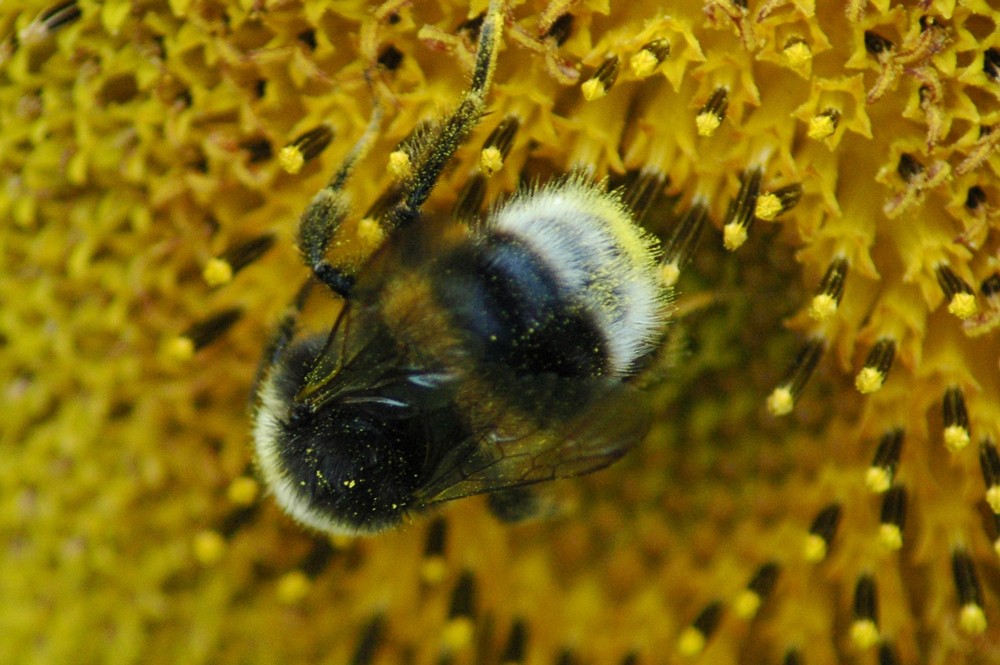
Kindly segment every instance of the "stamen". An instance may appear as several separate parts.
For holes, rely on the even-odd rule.
[[[893,339],[884,337],[877,340],[874,346],[869,353],[862,369],[855,378],[855,385],[858,391],[864,394],[875,392],[883,386],[893,362],[895,353],[895,343]]]
[[[187,330],[169,343],[167,350],[168,354],[173,358],[181,361],[190,359],[194,353],[217,339],[233,326],[242,317],[242,310],[238,308],[231,308],[218,313],[209,318],[191,325]]]
[[[643,78],[652,74],[655,70],[668,56],[670,52],[670,44],[668,40],[664,39],[657,39],[646,44],[630,58],[630,67],[634,76],[638,78]]]
[[[884,434],[879,443],[871,466],[866,470],[865,483],[869,490],[875,493],[883,493],[889,489],[894,479],[899,462],[904,438],[904,433],[902,429],[896,428]]]
[[[855,589],[854,602],[854,619],[850,627],[850,637],[855,646],[860,650],[866,650],[879,643],[880,637],[878,625],[878,609],[877,594],[874,579],[869,575],[865,574],[858,578]]]
[[[511,665],[523,662],[526,654],[527,632],[526,624],[523,619],[516,619],[514,622],[500,661],[504,665]]]
[[[728,106],[728,89],[721,87],[714,90],[708,100],[696,116],[696,125],[699,136],[708,137],[714,134],[724,119]]]
[[[302,134],[281,150],[278,159],[283,169],[290,174],[297,174],[306,163],[317,156],[330,144],[334,135],[332,129],[327,125],[323,124]]]
[[[953,453],[962,450],[970,443],[971,435],[966,407],[963,394],[958,387],[953,386],[947,389],[943,401],[944,439],[946,447]]]
[[[724,245],[727,250],[733,251],[741,246],[746,241],[750,225],[753,221],[762,178],[762,172],[760,168],[756,168],[742,174],[740,189],[736,198],[730,202],[724,226]]]
[[[878,665],[899,665],[899,661],[895,651],[891,644],[883,641],[879,648]]]
[[[17,37],[22,44],[29,45],[41,42],[53,35],[58,29],[79,19],[83,15],[76,0],[67,0],[51,7],[43,12],[33,21],[26,26],[19,32]]]
[[[980,443],[980,464],[986,488],[986,500],[994,514],[1000,515],[1000,454],[991,439],[987,438]]]
[[[777,580],[779,569],[778,563],[770,562],[760,567],[745,589],[737,597],[734,603],[734,611],[736,615],[743,619],[747,620],[755,616],[764,600],[769,596]]]
[[[717,601],[713,601],[702,610],[693,623],[682,631],[678,641],[678,651],[685,656],[693,656],[702,652],[708,640],[712,635],[717,627],[721,616],[722,604]]]
[[[410,154],[404,149],[398,149],[390,153],[387,169],[394,179],[398,181],[407,179],[413,174],[413,166]]]
[[[967,633],[971,635],[979,635],[986,631],[987,623],[986,618],[982,605],[982,593],[973,562],[967,553],[962,550],[957,550],[953,553],[952,562],[952,569],[960,607],[959,626]]]
[[[451,652],[461,650],[471,644],[474,633],[475,599],[475,577],[471,571],[464,571],[459,579],[452,593],[448,622],[445,626],[442,636],[445,650]]]
[[[500,170],[513,145],[514,138],[519,128],[520,122],[515,116],[509,115],[502,120],[487,138],[483,145],[480,157],[480,169],[488,178]]]
[[[374,660],[377,649],[381,645],[385,631],[385,621],[383,615],[374,615],[364,627],[361,632],[361,637],[350,662],[350,665],[370,665]]]
[[[809,310],[809,314],[812,319],[819,321],[827,320],[834,315],[842,299],[848,268],[847,259],[841,256],[832,261],[824,275],[819,286],[817,293],[813,298]]]
[[[223,254],[208,261],[202,273],[203,278],[208,285],[214,287],[230,282],[235,274],[261,257],[274,245],[275,237],[271,234],[265,234],[231,247],[226,250]]]
[[[487,176],[480,171],[471,176],[459,194],[454,209],[455,218],[461,222],[470,223],[478,218],[487,192]]]
[[[423,582],[430,585],[435,585],[443,581],[447,571],[444,555],[447,536],[447,521],[440,517],[432,521],[428,527],[424,548],[423,559],[420,569],[420,575]]]
[[[662,193],[664,188],[669,181],[668,177],[656,168],[645,168],[639,171],[632,171],[627,174],[626,183],[623,187],[622,202],[631,210],[637,222],[642,223],[645,219],[649,210],[657,200]]]
[[[662,278],[667,287],[676,285],[682,269],[690,259],[694,252],[708,216],[708,211],[704,200],[699,199],[694,202],[681,218],[679,222],[665,244],[664,253],[660,269]]]
[[[949,312],[961,319],[967,319],[976,314],[978,309],[972,288],[946,265],[942,264],[937,267],[937,274],[938,282],[949,302],[948,307]]]
[[[390,43],[381,52],[378,56],[377,61],[378,65],[382,68],[389,71],[395,71],[401,65],[404,55],[400,50]]]
[[[994,48],[990,48],[984,51],[983,70],[987,77],[995,81],[1000,81],[1000,50]]]
[[[791,412],[795,403],[819,361],[825,348],[825,340],[819,336],[809,340],[800,351],[786,373],[784,380],[767,398],[767,408],[774,415],[785,415]]]
[[[582,84],[581,89],[585,100],[591,101],[604,97],[614,84],[618,76],[620,63],[617,56],[611,56],[602,63],[593,76]]]
[[[777,190],[759,195],[755,210],[755,217],[765,221],[772,221],[780,215],[794,208],[802,197],[802,188],[800,183],[794,183]]]
[[[821,510],[814,519],[809,531],[804,550],[804,556],[807,561],[818,562],[826,557],[838,527],[842,512],[841,506],[837,504],[831,504]]]
[[[873,31],[868,30],[864,32],[864,41],[867,52],[879,59],[894,48],[894,44],[886,38],[879,35]]]
[[[886,548],[893,551],[898,550],[902,547],[902,530],[904,525],[907,497],[905,489],[901,486],[894,486],[884,495],[881,511],[879,538],[882,543]]]

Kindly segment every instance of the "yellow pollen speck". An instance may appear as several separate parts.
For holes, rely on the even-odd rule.
[[[865,475],[865,482],[866,486],[871,492],[880,494],[888,491],[891,485],[892,477],[888,470],[882,467],[876,467],[874,466],[867,469]]]
[[[225,541],[221,534],[215,531],[206,530],[198,533],[194,538],[193,547],[195,555],[199,562],[203,564],[208,565],[218,562],[222,557],[225,551]]]
[[[696,117],[696,124],[698,135],[704,137],[711,137],[721,124],[721,120],[716,114],[709,112],[701,112]]]
[[[495,145],[482,149],[480,156],[480,168],[483,173],[489,177],[496,173],[502,168],[503,162],[503,156],[501,151]]]
[[[986,492],[986,500],[992,511],[996,514],[1000,514],[1000,486],[996,485],[988,488]]]
[[[821,114],[812,117],[809,121],[807,135],[814,140],[821,140],[832,136],[836,128],[833,118],[825,114]]]
[[[987,625],[986,617],[983,608],[974,603],[967,603],[960,609],[959,624],[963,631],[971,635],[979,635],[986,631]]]
[[[828,294],[818,294],[812,300],[808,311],[810,317],[814,320],[822,322],[833,316],[837,310],[838,304],[835,298]]]
[[[350,480],[343,481],[343,486],[344,486],[350,489],[355,487],[356,483],[356,481],[352,479]]]
[[[281,166],[286,172],[293,175],[298,173],[302,168],[305,162],[304,156],[299,148],[294,145],[284,147],[279,153],[278,159]]]
[[[706,642],[704,634],[696,628],[692,626],[688,626],[682,632],[678,640],[677,649],[680,654],[684,656],[694,656],[702,652],[705,646]]]
[[[308,593],[312,585],[310,579],[301,570],[294,570],[287,573],[280,578],[277,585],[277,597],[280,602],[284,604],[294,604],[300,602]]]
[[[666,286],[675,286],[679,279],[680,273],[680,269],[676,262],[671,262],[661,265],[660,272],[661,279]]]
[[[187,337],[181,336],[177,336],[167,342],[165,349],[166,356],[175,361],[188,361],[193,357],[195,349],[193,340]]]
[[[389,158],[388,169],[390,173],[395,179],[400,180],[407,178],[412,174],[412,164],[409,156],[404,150],[396,150],[390,154]]]
[[[757,612],[762,602],[760,595],[753,591],[745,588],[737,597],[733,604],[734,613],[739,617],[746,620],[751,619]]]
[[[971,438],[969,431],[963,427],[956,425],[948,426],[944,431],[944,442],[949,451],[954,453],[960,451],[969,445]]]
[[[853,644],[860,650],[866,650],[878,644],[880,640],[879,630],[875,623],[868,619],[860,619],[853,622],[850,627],[850,637]]]
[[[802,67],[808,64],[812,58],[812,52],[807,43],[803,41],[797,41],[784,49],[783,54],[791,67],[796,68]]]
[[[447,573],[447,567],[444,558],[437,555],[426,559],[420,566],[420,575],[425,584],[436,585],[443,581]]]
[[[458,617],[449,621],[445,626],[442,632],[443,649],[450,652],[462,650],[469,646],[474,635],[475,627],[471,619],[467,617]]]
[[[874,368],[869,367],[865,367],[855,376],[855,386],[859,392],[866,394],[878,391],[883,385],[886,376]]]
[[[230,484],[227,490],[227,497],[232,503],[243,506],[251,505],[259,495],[260,486],[257,480],[248,476],[242,476],[233,480]]]
[[[370,251],[375,249],[381,245],[385,238],[385,233],[382,227],[376,219],[365,217],[358,222],[357,235],[358,239],[365,248]]]
[[[785,387],[779,387],[774,389],[767,399],[767,408],[769,412],[776,416],[785,415],[791,412],[794,406],[794,399],[790,390]]]
[[[653,73],[659,62],[653,53],[646,49],[642,49],[636,53],[631,57],[629,62],[631,70],[634,76],[641,78],[647,77]]]
[[[604,84],[596,78],[592,78],[581,84],[581,89],[585,100],[592,101],[600,98],[606,95],[606,90]]]
[[[823,560],[827,554],[827,543],[822,537],[816,534],[808,534],[803,549],[803,555],[806,561],[815,563]]]
[[[755,210],[755,217],[767,221],[773,221],[782,210],[781,199],[776,195],[772,193],[765,193],[758,197]]]
[[[975,315],[978,309],[974,294],[968,293],[957,293],[952,298],[948,305],[948,311],[959,318],[964,320]]]
[[[725,225],[723,238],[724,246],[728,251],[734,251],[745,243],[748,236],[746,228],[742,225],[732,222]]]
[[[879,531],[879,540],[886,549],[894,551],[899,550],[902,546],[902,534],[898,526],[893,524],[881,524]]]
[[[233,274],[232,266],[226,260],[219,258],[212,258],[206,264],[202,272],[202,277],[208,285],[213,287],[220,286],[227,283],[232,280]]]

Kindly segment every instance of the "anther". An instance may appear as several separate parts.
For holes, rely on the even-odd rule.
[[[944,429],[943,436],[946,447],[952,452],[957,452],[967,447],[970,442],[971,436],[967,411],[963,394],[958,387],[952,386],[946,390],[943,400],[943,413]]]
[[[696,126],[699,135],[705,137],[712,136],[721,124],[725,117],[728,106],[728,89],[721,87],[714,90],[707,101],[698,113],[696,117]]]
[[[904,438],[904,433],[902,429],[896,428],[885,433],[879,443],[873,460],[865,475],[865,483],[869,490],[876,493],[886,492],[891,486],[894,479],[899,462]]]
[[[488,178],[500,170],[513,145],[513,141],[520,124],[518,118],[509,115],[502,120],[489,135],[483,145],[480,156],[480,169]]]
[[[895,354],[895,343],[893,339],[887,337],[883,337],[878,339],[869,353],[862,369],[855,377],[855,385],[858,391],[864,394],[875,392],[883,386],[893,363]]]
[[[604,97],[614,84],[618,76],[620,63],[617,56],[611,56],[600,65],[595,74],[581,85],[581,89],[585,100],[591,101]]]
[[[350,665],[370,665],[374,660],[377,649],[382,643],[385,630],[385,621],[382,615],[376,615],[369,620],[362,630],[360,639],[350,662]]]
[[[240,476],[231,481],[227,489],[227,499],[232,503],[238,506],[243,507],[252,505],[256,500],[260,493],[260,485],[258,481],[251,476]]]
[[[865,650],[879,643],[880,638],[878,624],[878,605],[876,588],[874,580],[870,575],[864,574],[858,578],[855,589],[854,600],[854,618],[849,630],[851,639],[855,646],[861,650]]]
[[[759,568],[747,586],[737,597],[734,603],[734,613],[741,618],[747,620],[755,616],[761,605],[771,592],[777,580],[779,569],[778,563],[768,562]]]
[[[894,649],[890,643],[883,641],[879,648],[878,665],[899,665],[899,661]]]
[[[450,652],[461,650],[471,643],[474,631],[475,599],[476,588],[474,574],[470,571],[464,571],[460,577],[452,593],[448,621],[443,632],[443,639],[445,650]]]
[[[945,264],[940,264],[936,270],[938,282],[948,300],[948,311],[962,320],[972,317],[978,310],[974,293],[971,287]]]
[[[410,177],[413,171],[413,167],[410,154],[404,149],[398,149],[390,153],[387,168],[392,177],[397,180],[404,180]]]
[[[816,294],[812,299],[809,309],[809,314],[812,319],[819,321],[827,320],[834,315],[842,299],[848,268],[847,259],[841,256],[834,259],[828,267],[822,279]]]
[[[956,589],[960,606],[959,626],[967,633],[973,635],[979,635],[986,631],[987,623],[982,604],[982,594],[973,561],[964,550],[956,550],[952,557],[952,567]]]
[[[910,183],[924,172],[924,166],[911,155],[907,153],[902,153],[897,164],[897,173],[904,182]]]
[[[20,42],[24,44],[38,43],[50,37],[56,30],[77,20],[83,15],[76,0],[68,0],[57,4],[42,12],[35,21],[28,24],[18,35]]]
[[[787,371],[784,380],[772,392],[767,399],[767,408],[774,415],[785,415],[791,412],[795,403],[819,361],[825,348],[825,340],[820,337],[813,337],[799,352]]]
[[[684,214],[666,242],[660,270],[663,281],[668,286],[676,285],[681,271],[693,254],[707,219],[708,213],[707,206],[703,200],[696,200]]]
[[[256,138],[247,140],[239,144],[241,149],[247,151],[249,158],[249,164],[258,163],[270,159],[273,155],[273,149],[269,140],[265,138]]]
[[[323,124],[300,135],[279,152],[279,162],[284,170],[290,174],[297,174],[305,164],[317,156],[329,145],[333,138],[332,129],[327,125]]]
[[[179,360],[189,359],[194,353],[217,339],[233,326],[242,317],[242,310],[238,308],[231,308],[218,313],[202,321],[194,323],[184,332],[172,341],[168,350],[171,356]]]
[[[381,52],[378,56],[377,61],[378,65],[382,68],[389,71],[395,71],[401,65],[404,55],[400,50],[390,43]]]
[[[1000,309],[1000,273],[995,272],[980,283],[980,291],[989,304],[995,309]]]
[[[693,623],[682,631],[678,641],[678,650],[682,655],[691,656],[701,653],[717,627],[721,617],[722,605],[719,601],[712,601],[699,614]]]
[[[544,36],[554,40],[557,46],[561,46],[569,37],[572,31],[573,19],[573,15],[568,13],[564,13],[555,20]]]
[[[987,77],[995,81],[1000,81],[1000,50],[994,48],[990,48],[984,51],[983,70]]]
[[[668,56],[670,52],[670,44],[668,40],[664,39],[657,39],[646,44],[630,58],[629,64],[633,74],[638,78],[643,78],[652,74],[655,70]]]
[[[833,135],[837,128],[841,115],[839,110],[832,108],[827,108],[809,119],[807,131],[807,135],[814,140],[821,140],[829,137]]]
[[[864,34],[864,40],[866,51],[877,58],[881,56],[894,48],[894,44],[888,39],[879,35],[873,31],[867,30]]]
[[[964,206],[970,211],[976,211],[986,202],[987,198],[985,191],[978,185],[974,185],[968,189]]]
[[[758,197],[755,210],[755,217],[765,221],[772,221],[782,214],[794,208],[800,200],[802,195],[802,187],[800,183],[794,183],[780,189],[762,194]]]
[[[516,619],[514,622],[500,661],[502,665],[511,665],[524,662],[526,652],[527,636],[527,629],[523,619]]]
[[[457,220],[467,223],[474,221],[479,216],[487,191],[487,176],[480,171],[471,176],[459,193],[455,206],[454,215]]]
[[[884,496],[881,509],[879,539],[888,550],[899,550],[902,546],[902,534],[905,518],[907,496],[904,487],[896,485],[887,491]]]
[[[202,272],[203,278],[208,285],[215,287],[229,282],[235,274],[258,259],[272,247],[276,238],[271,234],[265,234],[228,248],[223,254],[208,261]]]
[[[759,167],[741,174],[741,186],[736,198],[731,201],[727,212],[726,219],[723,229],[723,239],[725,248],[730,251],[736,250],[746,241],[750,226],[753,221],[763,173]]]
[[[991,439],[987,438],[980,443],[980,464],[986,488],[986,500],[994,514],[1000,515],[1000,454]]]
[[[842,510],[840,504],[831,504],[822,509],[814,519],[809,531],[804,548],[804,556],[807,561],[816,562],[823,560],[827,554],[834,538],[841,518]]]
[[[278,601],[285,605],[294,605],[302,601],[308,594],[312,587],[312,582],[308,576],[300,570],[296,569],[286,573],[279,578],[276,585],[276,596]]]
[[[438,584],[443,580],[447,571],[444,556],[447,533],[447,523],[445,519],[439,517],[432,521],[428,527],[424,548],[423,559],[420,569],[420,576],[425,584]]]

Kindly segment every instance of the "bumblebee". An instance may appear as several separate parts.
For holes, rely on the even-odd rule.
[[[299,221],[299,244],[311,275],[266,348],[254,394],[253,433],[259,470],[281,508],[302,524],[330,534],[367,534],[390,528],[438,503],[477,494],[493,494],[497,513],[509,515],[531,484],[589,473],[613,463],[644,438],[652,422],[646,396],[632,381],[662,341],[669,311],[669,288],[661,275],[656,241],[638,226],[621,197],[578,174],[522,190],[479,221],[435,220],[420,210],[449,160],[483,116],[505,14],[501,1],[492,0],[480,27],[472,84],[454,109],[406,149],[411,168],[380,224],[386,240],[356,271],[332,265],[325,255],[349,210],[343,188],[354,165],[369,148],[379,127],[378,106],[367,130],[325,188],[314,197]],[[297,321],[312,282],[324,285],[344,301],[329,334],[296,339]]]

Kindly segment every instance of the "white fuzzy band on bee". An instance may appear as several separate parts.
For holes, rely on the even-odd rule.
[[[656,271],[657,247],[655,239],[639,227],[617,193],[608,193],[582,175],[575,175],[541,186],[523,190],[491,214],[486,222],[486,229],[512,234],[528,245],[553,272],[560,286],[581,308],[592,316],[607,344],[609,373],[614,376],[625,376],[635,369],[635,363],[661,339],[668,314],[667,292]]]

